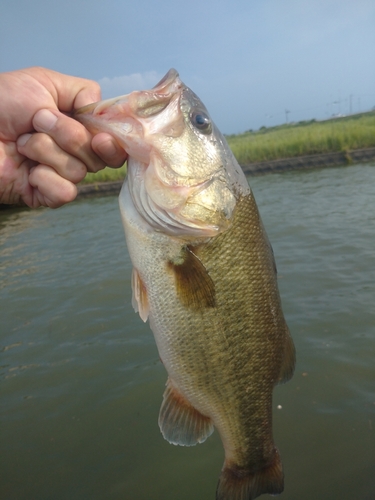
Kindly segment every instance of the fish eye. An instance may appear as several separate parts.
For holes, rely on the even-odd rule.
[[[212,128],[211,125],[211,121],[207,114],[202,111],[197,111],[192,113],[190,118],[192,125],[202,132],[206,134],[211,133]]]

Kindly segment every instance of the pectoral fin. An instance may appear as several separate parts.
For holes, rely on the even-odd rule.
[[[139,313],[139,315],[144,322],[146,322],[148,318],[149,312],[149,304],[147,294],[147,290],[143,282],[137,269],[133,268],[132,273],[132,278],[131,282],[132,284],[132,304],[135,311]]]
[[[203,415],[192,406],[178,391],[168,378],[159,415],[159,426],[164,438],[172,444],[186,446],[193,446],[206,440],[212,433],[214,429],[211,419]]]
[[[173,261],[169,261],[168,266],[170,270],[174,273],[177,293],[180,300],[185,306],[197,309],[209,307],[215,307],[216,303],[215,298],[215,286],[207,270],[191,247],[187,246],[183,248],[179,257]]]

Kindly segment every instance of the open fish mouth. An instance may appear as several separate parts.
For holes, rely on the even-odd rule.
[[[90,104],[78,109],[73,113],[73,117],[92,129],[96,124],[96,128],[102,130],[106,122],[113,122],[118,121],[127,123],[128,116],[144,118],[149,118],[159,113],[165,109],[176,95],[180,93],[184,87],[176,70],[172,68],[153,89],[146,91],[137,91],[117,97]],[[122,130],[126,133],[126,127]]]

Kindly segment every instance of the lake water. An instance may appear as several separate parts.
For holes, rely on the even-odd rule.
[[[79,201],[55,211],[44,209],[37,211],[13,210],[0,213],[0,389],[1,393],[0,448],[0,500],[213,500],[224,455],[217,432],[204,443],[192,448],[175,447],[163,440],[156,422],[166,379],[148,324],[143,324],[130,305],[130,264],[115,196]],[[249,179],[276,255],[284,311],[296,345],[298,360],[295,375],[289,383],[274,390],[274,434],[285,468],[285,490],[279,500],[375,500],[375,167],[370,165],[357,166],[270,175]]]

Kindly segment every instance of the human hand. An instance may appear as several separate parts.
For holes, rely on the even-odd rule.
[[[33,208],[44,206],[55,208],[74,200],[77,194],[76,184],[83,179],[88,171],[97,172],[107,165],[115,168],[121,166],[126,158],[126,154],[113,137],[105,133],[99,133],[93,137],[81,124],[66,114],[82,106],[101,99],[100,88],[96,82],[66,75],[43,68],[34,67],[27,69],[0,74],[0,203],[11,204],[25,204]]]

